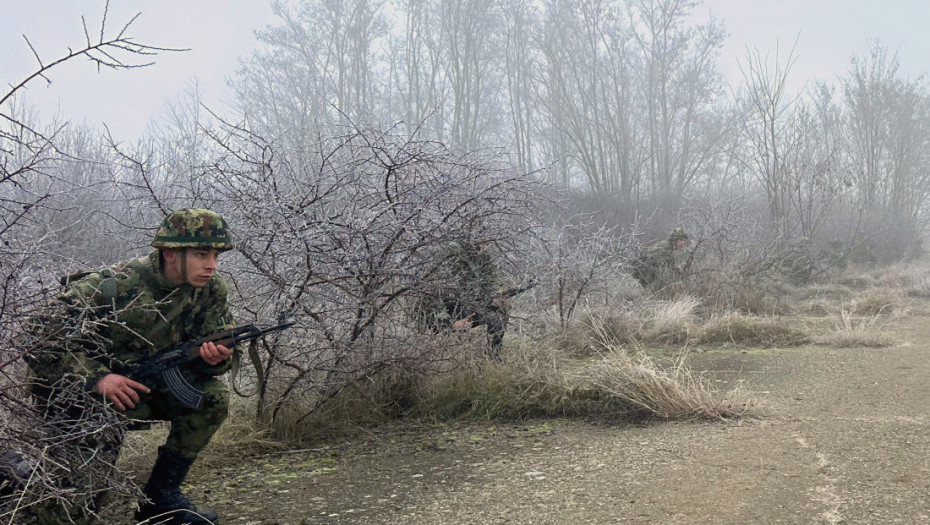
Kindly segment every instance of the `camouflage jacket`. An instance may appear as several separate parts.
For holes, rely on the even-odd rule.
[[[437,289],[432,293],[427,293],[418,298],[414,311],[417,323],[433,330],[451,327],[454,322],[473,314],[480,314],[499,309],[492,306],[493,298],[503,290],[496,266],[489,254],[470,245],[457,243],[443,253],[438,271],[432,283]]]
[[[641,252],[638,257],[631,261],[632,275],[644,286],[665,286],[681,279],[681,265],[682,250],[675,250],[672,240],[666,240],[649,247]]]
[[[495,265],[489,253],[469,245],[458,247],[450,252],[447,256],[449,286],[444,290],[443,299],[446,303],[454,303],[462,306],[465,316],[469,313],[488,309],[492,300],[501,290],[502,285]]]
[[[110,373],[119,373],[139,359],[171,348],[184,341],[201,338],[231,326],[232,318],[227,306],[227,288],[219,276],[215,275],[207,285],[199,288],[184,284],[178,287],[170,286],[161,270],[161,254],[156,250],[147,257],[119,263],[109,268],[84,275],[66,285],[66,289],[56,297],[54,305],[31,333],[31,346],[37,350],[27,354],[27,361],[34,374],[45,380],[53,381],[68,375],[83,378],[88,391],[93,389],[100,378]],[[198,365],[195,372],[210,375],[224,374],[232,364],[230,359],[216,366]]]

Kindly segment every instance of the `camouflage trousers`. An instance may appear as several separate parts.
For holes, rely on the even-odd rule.
[[[488,336],[488,355],[494,359],[499,360],[502,348],[505,331],[509,318],[509,314],[506,309],[492,308],[486,311],[477,313],[472,319],[472,326],[485,326]]]
[[[165,387],[153,388],[151,393],[143,396],[139,405],[135,408],[124,412],[127,417],[138,420],[157,420],[168,421],[172,424],[164,447],[178,453],[188,459],[195,460],[201,451],[205,448],[228,416],[229,394],[227,386],[217,377],[184,373],[187,380],[196,388],[207,393],[212,402],[199,409],[193,409],[183,406]]]

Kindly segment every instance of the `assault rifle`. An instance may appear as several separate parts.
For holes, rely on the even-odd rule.
[[[172,394],[185,406],[195,409],[201,408],[204,404],[213,402],[209,395],[193,387],[181,374],[180,368],[200,360],[200,348],[205,341],[232,348],[239,343],[254,340],[268,333],[286,329],[296,323],[288,322],[266,328],[262,328],[249,324],[222,331],[201,339],[183,343],[176,347],[145,358],[132,366],[124,376],[139,382],[156,376],[160,377]]]
[[[531,281],[525,285],[511,288],[495,294],[487,303],[481,306],[484,311],[493,306],[498,299],[509,299],[521,294],[537,286],[536,281]],[[462,319],[471,320],[480,313],[478,311],[474,311]]]
[[[511,288],[497,294],[496,297],[505,298],[512,298],[529,290],[536,286],[538,284],[534,281],[530,281],[530,282],[523,286]]]

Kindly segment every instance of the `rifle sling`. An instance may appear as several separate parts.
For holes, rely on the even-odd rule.
[[[234,392],[241,397],[249,397],[263,391],[265,381],[263,367],[257,348],[257,339],[253,339],[249,342],[248,351],[249,358],[256,372],[257,389],[255,393],[249,394],[244,393],[239,389],[238,382],[238,378],[240,363],[240,358],[238,354],[234,354],[231,369],[231,384]]]

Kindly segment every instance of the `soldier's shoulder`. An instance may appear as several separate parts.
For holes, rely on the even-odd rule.
[[[112,299],[126,292],[138,287],[141,280],[136,272],[131,271],[126,263],[118,263],[111,266],[98,269],[75,272],[61,279],[64,288],[63,296],[67,298],[79,295],[97,302]]]

